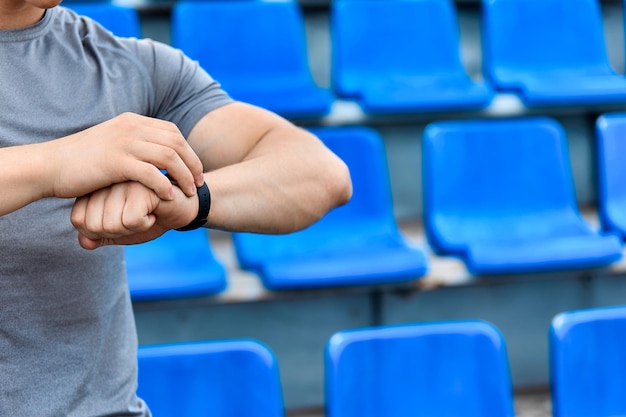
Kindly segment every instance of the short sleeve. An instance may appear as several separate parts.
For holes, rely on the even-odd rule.
[[[194,126],[203,116],[215,109],[233,101],[221,88],[220,84],[216,81],[196,62],[185,56],[183,52],[168,45],[150,40],[142,40],[138,42],[139,51],[146,63],[153,84],[154,100],[150,116],[161,119],[170,121],[177,125],[183,135],[187,137]]]

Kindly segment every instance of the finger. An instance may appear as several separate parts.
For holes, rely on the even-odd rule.
[[[153,227],[156,222],[156,216],[151,213],[146,214],[146,213],[139,215],[134,213],[130,214],[127,209],[123,214],[122,222],[128,232],[123,235],[129,235],[146,231]]]
[[[176,125],[171,122],[157,119],[145,118],[143,120],[149,119],[149,123],[158,128],[162,134],[155,134],[152,139],[165,146],[172,148],[180,157],[194,178],[196,187],[202,186],[203,180],[203,165],[196,153],[186,140]]]
[[[76,199],[72,207],[70,215],[70,220],[73,226],[79,231],[84,229],[85,221],[85,216],[88,199],[88,195],[84,197],[80,197]]]
[[[83,233],[79,232],[78,235],[78,239],[79,245],[83,248],[88,250],[92,250],[96,249],[101,246],[101,243],[102,239],[92,239],[84,235]]]
[[[110,238],[132,233],[132,231],[128,230],[123,223],[123,214],[127,201],[127,186],[111,186],[108,190],[101,213],[102,219],[102,228],[103,228],[101,236]]]
[[[91,250],[99,247],[111,245],[131,245],[144,243],[157,238],[163,234],[167,230],[156,226],[155,227],[146,232],[142,232],[132,235],[111,239],[112,238],[92,239],[88,238],[83,235],[79,234],[79,242],[82,248]]]
[[[88,214],[87,214],[90,203],[93,196],[89,195],[83,197],[77,198],[72,208],[70,219],[74,227],[83,235],[92,239],[96,239],[100,236],[93,232],[95,223],[92,218],[88,223]]]
[[[106,238],[114,238],[123,235],[123,230],[121,226],[121,208],[115,200],[120,197],[116,197],[115,186],[98,191],[92,194],[88,201],[85,218],[85,229],[82,233],[91,239]],[[109,212],[106,211],[109,207]],[[117,220],[114,219],[117,215]]]
[[[156,166],[146,162],[133,160],[126,168],[124,175],[127,180],[139,182],[152,190],[163,200],[170,201],[174,199],[174,188],[171,182]]]
[[[169,176],[183,191],[189,197],[195,195],[197,191],[196,182],[202,174],[202,165],[198,170],[199,174],[194,174],[181,157],[175,150],[169,147],[153,143],[142,142],[134,144],[133,152],[137,158],[154,165],[160,169],[166,170]],[[195,158],[199,161],[198,157],[194,153]]]

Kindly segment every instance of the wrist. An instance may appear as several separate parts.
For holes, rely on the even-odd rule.
[[[60,168],[63,164],[56,160],[56,154],[53,150],[53,146],[52,142],[46,142],[30,145],[25,145],[22,149],[26,153],[17,159],[23,161],[29,161],[29,168],[26,173],[31,175],[31,180],[25,181],[31,184],[33,192],[37,195],[37,199],[53,197],[63,197],[61,192],[56,190],[61,186],[57,183],[61,175]]]
[[[196,218],[198,212],[199,202],[198,194],[188,197],[181,190],[184,200],[184,206],[179,207],[180,213],[179,211],[180,216],[177,220],[176,224],[175,229],[183,227],[189,224]]]
[[[184,226],[176,229],[178,231],[185,231],[194,230],[203,226],[206,224],[210,210],[211,204],[211,193],[205,181],[202,186],[198,187],[196,195],[192,199],[196,202],[194,218]]]

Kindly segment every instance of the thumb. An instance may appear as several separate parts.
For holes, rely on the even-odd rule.
[[[92,250],[96,249],[104,244],[103,241],[105,240],[101,238],[99,239],[92,239],[79,232],[78,235],[78,239],[79,245],[83,248],[88,250]]]
[[[116,238],[105,238],[91,239],[79,232],[78,236],[78,240],[81,247],[88,250],[93,250],[103,246],[114,245],[131,245],[144,243],[157,238],[168,230],[158,227],[154,227],[148,231],[137,233],[133,235],[124,236]]]

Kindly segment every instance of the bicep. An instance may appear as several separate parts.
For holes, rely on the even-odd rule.
[[[203,116],[190,132],[188,139],[189,143],[202,161],[205,171],[209,171],[240,162],[250,157],[263,137],[270,131],[277,128],[295,128],[290,122],[266,110],[240,102],[234,102],[218,108]]]

